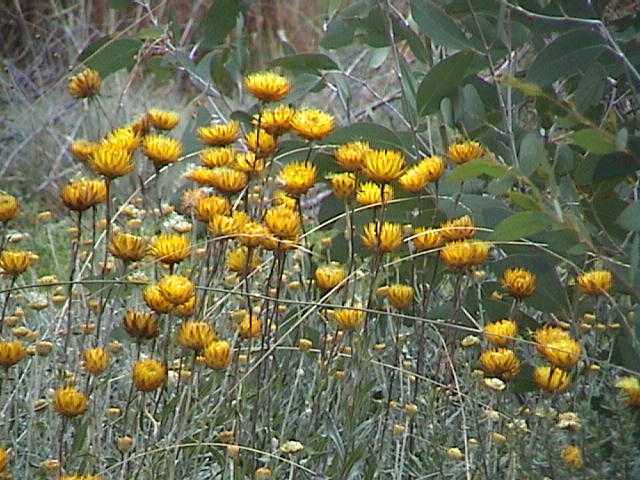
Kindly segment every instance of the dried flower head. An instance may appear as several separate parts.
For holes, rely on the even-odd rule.
[[[67,87],[70,95],[76,98],[88,98],[99,94],[101,82],[100,74],[95,70],[88,68],[70,78]]]

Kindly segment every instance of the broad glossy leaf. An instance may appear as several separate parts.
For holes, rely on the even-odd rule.
[[[202,48],[212,48],[222,43],[235,27],[239,16],[241,12],[241,2],[238,0],[214,0],[212,4],[207,11],[199,27],[200,38],[202,43]]]
[[[412,16],[420,28],[420,30],[436,44],[455,49],[463,50],[473,48],[472,44],[467,38],[462,30],[455,21],[434,2],[430,0],[413,0],[411,3]]]
[[[136,63],[135,57],[143,43],[140,39],[122,38],[117,40],[113,40],[109,37],[104,37],[95,41],[82,51],[77,60],[83,63],[88,67],[97,70],[103,78],[123,68],[132,68]]]
[[[529,236],[542,231],[549,227],[551,223],[547,217],[539,212],[529,211],[525,211],[516,213],[501,222],[492,233],[491,238],[495,240],[508,241],[515,240]]]
[[[402,142],[398,136],[392,131],[387,128],[377,124],[366,122],[359,122],[338,129],[323,141],[323,143],[332,144],[340,144],[359,140],[368,141],[372,147],[376,148],[397,149],[404,149]]]
[[[505,175],[508,170],[508,168],[495,162],[481,158],[480,158],[458,166],[456,166],[452,173],[446,178],[450,181],[464,181],[484,175],[495,178],[499,178]]]
[[[335,70],[339,69],[337,63],[327,55],[318,53],[302,53],[279,58],[271,62],[271,66],[280,66],[291,71],[296,72],[316,73],[319,75],[321,70]]]
[[[620,215],[617,220],[617,223],[623,227],[628,230],[636,231],[640,231],[640,202],[636,201],[627,207]]]
[[[570,138],[571,143],[576,145],[591,153],[602,154],[607,154],[616,151],[615,141],[609,138],[603,131],[597,129],[589,128],[580,130],[572,134]]]

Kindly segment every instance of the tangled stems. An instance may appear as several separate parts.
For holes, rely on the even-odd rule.
[[[64,343],[64,357],[66,363],[69,343],[72,333],[72,314],[74,277],[75,277],[77,258],[80,245],[82,241],[82,226],[81,221],[82,217],[82,213],[80,210],[77,215],[77,238],[73,247],[72,255],[70,261],[69,285],[68,288],[68,301],[67,318],[66,333]]]
[[[2,310],[2,313],[0,317],[0,336],[2,335],[3,329],[6,313],[10,299],[12,290],[14,288],[17,277],[13,274],[10,284],[9,288],[6,292]]]

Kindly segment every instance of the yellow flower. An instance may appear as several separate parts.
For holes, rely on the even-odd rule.
[[[147,116],[148,122],[152,125],[157,129],[162,130],[170,130],[174,128],[178,123],[180,119],[180,115],[176,112],[163,110],[154,108],[147,111]]]
[[[343,168],[348,171],[359,171],[363,166],[365,154],[371,150],[368,143],[364,142],[351,142],[342,145],[336,150],[334,155],[337,163]]]
[[[231,358],[231,348],[229,342],[222,340],[218,340],[210,343],[205,347],[202,353],[205,365],[210,368],[215,369],[224,369],[229,365]]]
[[[86,69],[81,72],[71,77],[70,78],[67,87],[70,95],[76,98],[88,98],[99,94],[101,82],[101,78],[99,73],[92,69]]]
[[[401,188],[406,191],[412,193],[418,193],[424,190],[424,188],[429,182],[429,177],[426,169],[422,168],[420,164],[417,164],[410,167],[399,177],[398,182]]]
[[[471,218],[467,215],[461,217],[449,220],[441,224],[440,229],[440,234],[446,242],[462,240],[473,238],[475,235],[475,227]]]
[[[356,195],[356,199],[357,203],[364,206],[378,204],[382,203],[382,197],[384,193],[384,202],[388,202],[394,199],[394,190],[392,186],[387,184],[382,187],[376,183],[370,182],[366,182],[359,185],[358,191]]]
[[[145,114],[141,115],[135,120],[128,125],[128,126],[139,139],[148,133],[151,127],[149,116],[146,112]]]
[[[288,240],[297,240],[301,229],[301,220],[299,216],[296,212],[285,206],[276,206],[267,210],[264,220],[267,227],[277,238]]]
[[[181,275],[177,275],[165,275],[158,283],[158,288],[162,296],[173,305],[177,305],[185,303],[194,295],[195,291],[193,283],[187,278]]]
[[[213,125],[198,128],[197,133],[198,136],[203,143],[213,146],[224,146],[233,143],[238,137],[240,133],[240,125],[238,121],[232,120],[227,123]]]
[[[209,184],[222,193],[236,193],[245,188],[249,180],[248,175],[244,172],[228,167],[218,167],[211,170],[211,179]]]
[[[157,169],[165,165],[175,163],[179,158],[182,153],[182,146],[180,142],[174,139],[160,135],[148,135],[144,137],[143,144],[143,152],[154,164]]]
[[[12,195],[0,192],[0,222],[4,223],[14,219],[17,215],[19,211],[19,204],[16,198]]]
[[[238,324],[238,329],[239,335],[243,338],[247,339],[252,338],[256,338],[261,336],[262,324],[261,320],[253,313],[245,312],[242,318]]]
[[[442,260],[449,268],[456,269],[464,269],[479,265],[483,263],[487,260],[490,248],[488,243],[479,241],[458,241],[449,243],[440,250],[440,256]]]
[[[257,127],[259,122],[259,127],[265,130],[270,134],[277,137],[291,129],[291,120],[295,112],[294,109],[286,105],[279,105],[271,109],[264,109],[260,114],[255,114],[252,120],[253,125]]]
[[[277,143],[274,137],[261,128],[259,133],[257,129],[247,133],[245,140],[248,149],[260,158],[268,156],[275,151],[277,147]]]
[[[100,375],[109,367],[109,356],[106,350],[100,347],[97,347],[85,350],[82,354],[84,364],[84,368],[90,375]]]
[[[102,480],[102,477],[98,475],[82,474],[65,474],[60,477],[60,480]]]
[[[3,250],[0,254],[0,271],[6,274],[16,276],[25,272],[38,257],[30,251],[16,250]]]
[[[90,162],[92,169],[97,173],[109,179],[112,179],[126,175],[132,172],[135,166],[131,153],[127,150],[107,143],[103,143],[96,149]]]
[[[567,467],[568,467],[572,470],[576,470],[581,469],[583,465],[583,461],[582,450],[578,446],[572,445],[568,445],[562,449],[561,453],[561,457]]]
[[[446,167],[445,163],[440,156],[433,155],[433,156],[423,158],[417,165],[423,170],[424,176],[426,174],[427,182],[432,183],[437,181],[441,178],[445,171]]]
[[[203,149],[200,153],[200,160],[203,166],[210,168],[212,168],[231,165],[234,161],[236,153],[231,147],[214,147]]]
[[[226,261],[226,266],[229,271],[246,274],[252,271],[260,265],[261,259],[259,255],[252,249],[250,260],[248,256],[248,248],[244,246],[240,246],[227,252]]]
[[[72,181],[63,187],[60,193],[61,198],[66,207],[75,211],[82,211],[106,201],[106,183],[102,180],[93,180],[81,179]]]
[[[334,174],[329,177],[328,176],[333,194],[339,199],[344,200],[351,198],[356,188],[356,176],[352,173],[346,172],[344,173]]]
[[[86,162],[90,160],[94,152],[98,148],[99,144],[86,140],[76,140],[78,141],[72,142],[69,148],[71,153],[73,157],[82,162]]]
[[[233,167],[237,169],[250,175],[253,174],[260,174],[264,170],[265,166],[265,162],[264,158],[257,158],[253,152],[242,152],[236,154],[234,160]]]
[[[278,182],[286,193],[294,197],[298,197],[304,194],[315,184],[317,171],[316,166],[309,163],[297,162],[291,162],[282,168],[278,176]]]
[[[292,210],[297,211],[297,200],[289,195],[285,192],[281,190],[276,190],[273,194],[272,204],[275,206],[284,206]]]
[[[335,120],[332,115],[317,109],[302,109],[295,112],[290,121],[292,129],[300,136],[308,140],[321,140],[330,134],[333,130],[335,126]]]
[[[216,335],[213,329],[208,323],[201,321],[194,321],[193,320],[183,322],[180,326],[177,333],[177,342],[183,347],[197,351],[201,350],[210,343],[216,340]]]
[[[626,376],[621,378],[616,382],[615,387],[620,389],[622,398],[629,407],[640,408],[640,381],[638,377]]]
[[[438,229],[429,229],[422,227],[416,227],[412,241],[415,248],[418,252],[439,248],[444,242],[444,241]]]
[[[231,209],[231,205],[227,198],[217,195],[213,195],[198,199],[194,209],[194,215],[196,219],[205,222],[209,222],[214,215],[226,215]]]
[[[365,225],[362,237],[362,241],[365,247],[376,252],[381,254],[393,251],[401,245],[402,241],[402,227],[398,224],[386,222],[382,224],[379,222],[373,222]]]
[[[56,390],[54,394],[52,405],[56,412],[61,415],[70,418],[81,415],[87,410],[88,400],[85,394],[73,387],[64,387]]]
[[[27,350],[20,341],[7,341],[9,342],[0,341],[0,366],[6,369],[18,363],[27,356]]]
[[[278,101],[287,96],[290,90],[290,83],[287,78],[272,71],[262,71],[247,75],[244,79],[244,86],[253,96],[265,102],[271,102]]]
[[[135,132],[133,128],[129,126],[125,126],[114,130],[103,140],[102,145],[108,145],[115,149],[125,150],[131,153],[140,146],[141,136]]]
[[[473,141],[466,141],[464,142],[456,143],[449,146],[447,151],[447,155],[451,161],[452,161],[456,164],[463,164],[475,159],[479,158],[484,155],[485,152],[480,143]]]
[[[544,346],[550,343],[565,340],[571,340],[571,337],[568,332],[558,327],[550,326],[545,326],[540,328],[535,331],[533,339],[536,344],[536,348],[540,354],[543,354]]]
[[[176,305],[172,311],[173,314],[177,316],[182,318],[186,318],[192,316],[195,311],[196,303],[196,299],[195,294],[189,298],[186,302]]]
[[[363,325],[365,317],[365,312],[361,310],[350,308],[342,308],[334,310],[332,317],[340,330],[359,330]]]
[[[334,262],[324,265],[318,266],[314,274],[315,281],[317,287],[323,290],[331,290],[341,283],[346,277],[346,270],[341,264]]]
[[[385,292],[387,299],[392,306],[399,310],[402,310],[408,307],[412,304],[414,296],[414,291],[412,287],[408,285],[398,284],[395,284],[388,286]]]
[[[208,229],[215,237],[231,236],[239,233],[244,225],[249,219],[244,212],[236,211],[231,216],[225,215],[214,215],[209,222]]]
[[[549,367],[550,366],[541,366],[535,368],[533,375],[534,382],[538,385],[539,388],[548,392],[561,392],[568,388],[571,382],[570,375],[562,369]]]
[[[498,377],[504,380],[511,380],[520,372],[520,362],[514,351],[506,348],[496,348],[498,349],[487,350],[481,353],[479,360],[483,371],[488,375],[494,377]]]
[[[163,233],[153,238],[150,248],[149,253],[161,262],[169,265],[178,263],[189,257],[191,250],[189,238],[181,234],[169,233]]]
[[[571,338],[559,338],[545,343],[538,346],[540,352],[549,362],[555,366],[569,371],[579,361],[582,349],[579,343],[575,340]]]
[[[262,242],[265,236],[269,236],[271,232],[263,225],[257,222],[249,221],[244,224],[238,233],[237,238],[242,245],[253,248],[258,247]]]
[[[152,359],[146,359],[144,360],[140,360],[135,363],[132,370],[132,377],[133,383],[136,389],[143,392],[149,392],[155,390],[163,385],[166,379],[166,368],[159,361]]]
[[[125,261],[131,261],[135,262],[144,258],[147,252],[147,245],[146,241],[143,237],[121,232],[113,234],[109,244],[109,251],[112,255]]]
[[[363,174],[376,183],[389,183],[399,178],[403,172],[405,164],[404,156],[401,152],[393,150],[370,150],[364,153],[363,166]]]
[[[596,296],[605,294],[612,288],[613,282],[613,277],[611,272],[606,270],[592,270],[579,275],[576,279],[581,291],[587,294]]]
[[[195,182],[201,185],[213,187],[214,183],[214,177],[216,177],[213,169],[204,167],[197,167],[188,171],[183,177],[187,179]]]
[[[143,290],[143,298],[148,307],[155,312],[160,314],[164,313],[168,313],[172,311],[174,305],[167,300],[161,293],[159,289],[158,285],[150,285]]]
[[[503,319],[486,325],[485,325],[483,329],[485,337],[490,343],[496,346],[504,347],[510,344],[518,332],[518,327],[516,322],[510,319]]]
[[[154,315],[147,312],[139,311],[128,309],[123,319],[123,327],[129,335],[139,340],[156,338],[159,333],[159,328],[158,323]]]
[[[9,456],[8,452],[4,448],[0,448],[0,473],[2,473],[6,468],[9,462]]]
[[[512,268],[504,271],[502,277],[502,285],[513,298],[520,299],[530,297],[535,292],[536,286],[536,275],[526,269],[520,268]]]

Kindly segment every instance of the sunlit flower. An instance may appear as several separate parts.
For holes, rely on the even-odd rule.
[[[139,139],[148,133],[151,127],[151,125],[148,114],[146,113],[141,115],[128,125],[128,126]]]
[[[536,275],[526,269],[520,268],[512,268],[504,271],[502,277],[502,285],[513,298],[522,299],[531,296],[535,292],[536,286]]]
[[[538,348],[542,356],[544,356],[549,362],[555,366],[566,370],[571,370],[579,360],[582,352],[582,347],[577,341],[571,338],[559,338],[539,345]]]
[[[412,304],[414,296],[414,291],[411,286],[402,284],[392,284],[386,288],[385,292],[387,299],[392,306],[399,310],[402,310],[408,307]]]
[[[373,222],[365,225],[362,237],[362,241],[366,248],[381,254],[393,251],[401,245],[402,241],[402,227],[398,224],[386,222],[381,224],[378,222]]]
[[[0,252],[0,271],[6,274],[16,276],[25,272],[38,257],[30,251],[18,250],[11,250],[5,249]]]
[[[405,161],[404,155],[400,152],[395,150],[370,150],[364,153],[363,167],[362,171],[364,175],[374,182],[383,184],[392,182],[400,177],[404,171]]]
[[[469,239],[475,237],[475,227],[471,218],[467,215],[457,218],[448,220],[442,223],[440,227],[440,233],[444,240],[448,242],[453,241]]]
[[[27,356],[27,351],[23,344],[19,341],[0,341],[0,366],[6,369],[18,363]]]
[[[553,326],[546,326],[539,328],[535,331],[533,339],[536,344],[536,348],[541,355],[545,345],[558,341],[571,340],[571,337],[569,333],[561,328]]]
[[[596,296],[605,294],[612,288],[613,282],[613,276],[611,272],[606,270],[593,270],[580,274],[576,279],[581,291],[587,294]]]
[[[71,143],[69,149],[74,158],[82,162],[90,161],[91,158],[96,149],[97,149],[100,144],[86,140],[78,140]]]
[[[248,175],[244,172],[226,166],[224,167],[218,167],[211,170],[211,177],[209,185],[212,186],[222,193],[236,193],[245,188],[249,180]]]
[[[109,354],[103,347],[95,347],[83,351],[82,355],[84,368],[90,375],[100,375],[109,367]]]
[[[201,321],[185,321],[179,326],[176,338],[178,343],[183,347],[197,351],[201,350],[207,345],[216,340],[216,335],[212,327],[208,323]]]
[[[74,387],[64,387],[56,390],[54,394],[52,403],[53,407],[58,414],[70,418],[82,415],[87,410],[88,400],[84,393],[83,393]]]
[[[481,353],[479,360],[482,368],[486,375],[500,378],[503,380],[511,380],[520,372],[520,362],[515,352],[512,350],[505,348],[496,348],[498,349],[487,350]]]
[[[293,240],[297,239],[301,229],[301,220],[298,213],[285,206],[278,206],[268,209],[264,217],[264,221],[269,230],[278,238],[288,240]]]
[[[209,222],[214,215],[226,215],[231,209],[231,205],[228,199],[224,197],[216,195],[212,195],[206,197],[200,198],[197,202],[194,209],[194,216],[199,220],[205,222]]]
[[[210,168],[225,166],[229,166],[233,163],[236,154],[232,147],[214,147],[203,149],[200,153],[200,160],[203,166]]]
[[[135,132],[133,128],[129,126],[125,126],[114,130],[106,136],[101,145],[108,145],[114,149],[126,150],[130,153],[137,149],[140,145],[141,140],[141,136]]]
[[[297,162],[291,162],[284,166],[281,170],[278,176],[278,181],[281,187],[285,192],[294,197],[298,197],[306,193],[315,183],[317,170],[315,166],[309,163]]]
[[[161,293],[159,289],[158,285],[150,285],[143,290],[143,298],[148,307],[155,312],[160,314],[167,313],[171,312],[174,307],[174,305],[167,300]]]
[[[347,200],[353,196],[356,186],[356,177],[353,173],[345,172],[346,173],[332,174],[328,179],[333,193],[338,199]]]
[[[464,142],[456,143],[449,146],[447,151],[447,155],[450,160],[456,164],[463,164],[475,159],[479,158],[484,155],[485,152],[480,143],[473,141],[466,141]]]
[[[182,144],[178,141],[172,138],[159,135],[148,135],[144,137],[143,144],[143,152],[154,164],[157,169],[165,165],[175,163],[179,158],[182,153]]]
[[[244,215],[243,212],[236,211],[231,215],[214,215],[209,222],[208,229],[211,234],[217,237],[224,237],[238,234],[242,228],[249,220],[248,216]]]
[[[19,204],[16,198],[12,195],[0,192],[0,222],[4,223],[14,219],[18,215],[19,209]]]
[[[206,366],[213,369],[223,369],[227,367],[231,360],[231,347],[228,341],[218,340],[210,343],[203,349],[202,355]]]
[[[323,290],[331,290],[341,283],[346,277],[346,270],[341,264],[334,262],[327,264],[318,266],[314,274],[315,281],[317,287]]]
[[[290,90],[290,82],[286,77],[271,71],[262,71],[247,75],[244,79],[244,86],[251,94],[260,100],[268,102],[278,101],[287,96]]]
[[[343,168],[348,171],[359,171],[363,166],[365,153],[372,151],[367,142],[351,142],[340,146],[335,152],[334,154],[336,162]]]
[[[359,309],[347,308],[335,309],[332,316],[339,329],[344,330],[359,330],[363,325],[365,317],[365,312]]]
[[[121,232],[116,232],[111,238],[109,245],[109,252],[114,256],[122,260],[135,262],[144,258],[147,252],[147,245],[146,241],[143,237]]]
[[[238,332],[241,337],[247,339],[260,337],[262,329],[262,323],[260,319],[253,313],[245,312],[242,318],[238,324]]]
[[[196,305],[196,297],[194,293],[187,301],[177,305],[173,308],[172,313],[177,316],[181,318],[186,318],[190,317],[194,314]]]
[[[364,206],[378,204],[382,203],[382,196],[384,192],[384,202],[388,202],[394,199],[394,190],[392,186],[388,184],[382,186],[372,182],[360,183],[356,196],[357,203]]]
[[[418,252],[430,250],[440,247],[444,242],[439,230],[440,229],[429,229],[422,227],[416,227],[412,241],[415,248]]]
[[[302,109],[295,112],[290,121],[292,129],[300,136],[308,140],[321,140],[330,134],[333,130],[335,126],[335,119],[332,115],[317,109]]]
[[[286,105],[279,105],[271,109],[264,109],[261,113],[255,114],[252,120],[253,125],[257,127],[259,122],[259,127],[265,130],[270,134],[274,136],[278,136],[290,130],[291,126],[291,120],[295,112],[294,109]]]
[[[149,253],[159,261],[168,265],[178,263],[189,257],[191,250],[190,242],[188,237],[182,234],[164,233],[153,238],[150,246]]]
[[[72,181],[63,187],[60,192],[60,196],[65,206],[71,210],[78,211],[82,211],[106,201],[106,183],[102,180],[93,180],[81,179]]]
[[[401,188],[405,191],[412,193],[418,193],[422,191],[429,181],[429,177],[427,171],[419,166],[421,164],[417,164],[410,167],[399,177],[398,182]]]
[[[152,313],[128,309],[123,319],[123,326],[126,332],[131,336],[139,340],[150,339],[157,337],[159,333],[159,328],[157,320]],[[172,307],[169,303],[168,308]]]
[[[464,269],[479,265],[483,263],[487,260],[490,248],[488,243],[479,241],[458,241],[449,243],[440,250],[440,256],[443,261],[449,268],[456,269]]]
[[[236,154],[233,164],[234,168],[250,175],[255,174],[259,174],[263,172],[265,167],[265,160],[262,155],[259,159],[253,152],[241,152]]]
[[[502,319],[485,325],[483,329],[485,337],[492,345],[503,347],[509,345],[517,334],[518,332],[518,327],[516,322],[510,319]]]
[[[426,177],[428,183],[437,182],[441,178],[444,173],[446,169],[446,165],[442,158],[438,156],[434,155],[433,156],[425,157],[417,164],[418,166]]]
[[[246,134],[245,140],[248,149],[259,157],[266,157],[275,151],[277,147],[277,143],[274,137],[261,128],[259,132],[257,129],[251,131]]]
[[[215,174],[214,169],[205,167],[196,167],[189,170],[184,174],[184,178],[195,182],[199,184],[199,185],[213,187],[214,185],[214,179],[217,175]]]
[[[146,359],[142,360],[138,360],[134,365],[132,371],[132,377],[133,383],[136,389],[143,392],[149,392],[155,390],[163,385],[165,382],[167,374],[166,369],[159,361],[152,359]]]
[[[571,379],[569,373],[559,368],[544,366],[534,368],[533,377],[534,381],[538,386],[541,389],[551,393],[564,391],[570,385]]]
[[[147,111],[147,117],[150,124],[157,129],[162,130],[170,130],[174,128],[178,123],[180,119],[180,115],[176,112],[163,110],[154,108]]]
[[[264,237],[271,234],[267,227],[257,222],[249,221],[244,224],[238,233],[237,240],[244,246],[252,248],[258,247],[262,242]]]
[[[158,283],[158,287],[160,292],[164,297],[168,301],[174,305],[182,304],[186,302],[194,295],[195,291],[194,285],[188,278],[177,274],[163,276]]]
[[[0,473],[2,473],[6,468],[9,462],[9,454],[6,449],[2,448],[0,448]]]
[[[233,143],[238,137],[240,133],[240,125],[238,121],[232,120],[227,123],[213,125],[206,127],[201,127],[197,129],[197,134],[201,141],[206,144],[212,146],[224,146]]]
[[[241,273],[245,274],[253,270],[259,266],[261,262],[261,258],[255,250],[252,250],[250,260],[248,256],[249,254],[248,248],[244,246],[240,246],[227,252],[226,261],[226,266],[229,271]]]
[[[112,179],[126,175],[132,172],[135,166],[131,153],[127,150],[108,143],[102,143],[96,150],[93,155],[90,162],[92,169],[97,173],[109,179]]]
[[[561,453],[561,457],[566,466],[573,470],[577,470],[583,467],[583,461],[582,450],[578,446],[572,445],[568,445],[562,449]]]
[[[99,94],[101,82],[100,74],[96,70],[90,69],[86,69],[70,78],[67,87],[70,95],[76,98],[88,98]]]
[[[626,376],[621,378],[616,382],[615,387],[619,389],[623,400],[629,407],[640,408],[640,380],[638,377]]]

